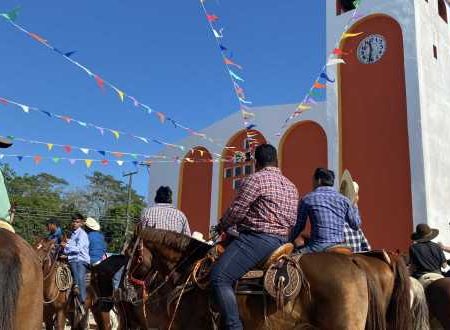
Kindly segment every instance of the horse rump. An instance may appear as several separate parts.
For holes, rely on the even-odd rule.
[[[22,267],[20,257],[17,252],[18,248],[16,247],[12,238],[14,234],[0,228],[0,308],[0,329],[14,329],[16,307],[17,305],[19,291],[22,279],[21,272]]]

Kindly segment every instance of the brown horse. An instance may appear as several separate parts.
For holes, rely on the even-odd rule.
[[[27,330],[40,330],[42,327],[42,289],[43,277],[40,263],[33,249],[27,242],[17,235],[4,229],[0,229],[0,329]]]
[[[450,329],[450,278],[444,278],[436,281],[427,286],[425,290],[431,318],[435,318],[439,322],[443,329],[448,330]]]
[[[381,293],[377,291],[377,286],[372,277],[366,276],[366,272],[355,264],[351,256],[327,253],[318,253],[303,256],[299,261],[304,276],[302,289],[299,296],[280,310],[274,300],[260,295],[239,295],[238,300],[241,318],[246,329],[268,328],[273,329],[297,329],[305,327],[323,329],[385,329],[385,320],[382,310]],[[213,318],[214,313],[210,313],[212,307],[209,290],[203,290],[190,283],[190,275],[194,263],[206,254],[210,246],[189,237],[169,231],[153,229],[145,229],[140,235],[144,242],[144,251],[148,250],[152,269],[157,271],[166,279],[149,295],[165,299],[168,311],[173,319],[172,329],[214,329],[217,323]],[[160,289],[166,287],[171,294],[165,298]],[[176,292],[184,292],[181,299]]]

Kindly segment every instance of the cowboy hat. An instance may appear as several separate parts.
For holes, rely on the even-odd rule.
[[[191,236],[193,238],[197,240],[202,242],[206,242],[204,238],[204,235],[201,233],[197,231],[194,231]]]
[[[11,140],[3,137],[0,137],[0,148],[7,148],[11,146],[13,145],[11,144],[13,144]]]
[[[340,187],[340,192],[345,196],[352,202],[354,202],[357,195],[358,195],[359,189],[359,185],[355,182],[353,180],[349,171],[346,169],[343,173],[341,178]]]
[[[100,229],[100,226],[98,222],[93,218],[92,217],[88,217],[85,222],[85,226],[92,230],[97,231],[101,230]]]
[[[0,219],[0,228],[7,230],[11,232],[15,233],[15,231],[11,224],[5,221],[1,221]]]
[[[411,236],[411,240],[412,240],[416,242],[426,242],[431,240],[438,236],[439,232],[439,230],[437,229],[431,228],[426,224],[419,224],[416,226],[416,230]]]

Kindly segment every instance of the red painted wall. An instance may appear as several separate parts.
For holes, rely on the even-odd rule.
[[[224,149],[222,156],[225,159],[230,159],[230,161],[224,162],[221,163],[221,167],[219,179],[220,184],[219,209],[219,215],[222,216],[233,200],[236,194],[236,190],[232,188],[234,179],[241,179],[245,177],[244,174],[237,176],[234,175],[229,178],[225,178],[225,170],[228,168],[234,168],[238,166],[243,168],[246,165],[254,165],[254,160],[238,164],[234,164],[232,160],[236,151],[246,152],[244,145],[244,141],[246,138],[246,131],[243,130],[237,133],[231,138],[227,144],[227,147],[236,147],[233,149]],[[263,135],[259,131],[251,130],[248,134],[254,135],[255,143],[251,147],[252,150],[259,144],[264,144],[266,141]]]
[[[202,147],[196,147],[185,156],[180,175],[180,188],[179,207],[186,215],[190,224],[191,232],[196,231],[203,233],[205,237],[209,236],[211,202],[212,178],[213,166],[212,157],[208,150]],[[185,161],[187,159],[193,160],[193,163]]]
[[[374,248],[406,249],[410,242],[409,238],[412,230],[412,205],[409,144],[408,140],[403,38],[401,28],[394,19],[382,15],[375,15],[355,24],[349,32],[364,32],[362,36],[346,39],[340,47],[351,55],[343,57],[348,64],[340,66],[340,92],[341,164],[341,171],[347,168],[360,186],[360,207],[366,235]],[[355,55],[359,42],[371,34],[382,34],[387,40],[387,51],[380,61],[373,64],[361,64]]]
[[[317,123],[310,121],[305,121],[293,125],[284,135],[280,143],[279,152],[280,166],[283,174],[291,180],[296,186],[301,197],[312,190],[312,177],[316,168],[321,167],[328,168],[327,143],[327,138],[325,132]]]

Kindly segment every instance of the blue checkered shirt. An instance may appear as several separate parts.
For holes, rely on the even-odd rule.
[[[317,188],[312,192],[308,194],[300,201],[298,211],[297,222],[292,233],[294,239],[304,230],[308,217],[310,220],[312,230],[310,243],[332,243],[339,244],[344,242],[344,223],[347,222],[352,229],[357,230],[361,222],[357,207],[353,206],[348,198],[339,193],[332,187],[321,186]]]

